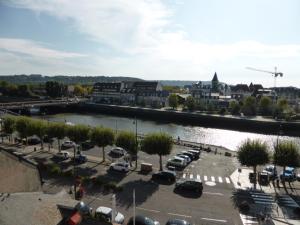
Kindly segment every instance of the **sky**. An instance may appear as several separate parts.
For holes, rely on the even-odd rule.
[[[268,71],[274,71],[276,66],[283,73],[283,77],[277,77],[276,86],[300,86],[300,1],[295,0],[181,0],[21,0],[0,0],[0,75],[19,74],[70,75],[94,76],[98,75],[111,76],[130,76],[150,80],[187,80],[202,81],[211,80],[216,71],[220,81],[230,84],[242,83],[247,84],[251,82],[262,84],[266,87],[274,87],[274,78],[272,74],[250,70],[245,67],[251,67]]]

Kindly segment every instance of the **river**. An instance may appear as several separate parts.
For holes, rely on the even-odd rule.
[[[275,142],[277,141],[277,135],[266,135],[254,133],[234,131],[230,130],[220,129],[181,125],[172,123],[164,123],[146,120],[137,119],[137,127],[138,133],[145,134],[152,132],[159,131],[166,132],[175,138],[179,137],[184,140],[226,147],[231,150],[235,151],[240,144],[248,138],[253,139],[259,138],[260,139],[268,144],[271,149]],[[51,121],[66,122],[71,122],[75,124],[84,124],[92,126],[100,126],[109,127],[115,130],[129,130],[135,132],[136,127],[134,118],[121,117],[98,114],[83,114],[68,113],[68,114],[45,115],[43,118]],[[300,145],[300,138],[285,136],[282,134],[279,138],[282,140],[291,140]]]

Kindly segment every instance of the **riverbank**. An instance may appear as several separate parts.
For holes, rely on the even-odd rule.
[[[125,106],[88,103],[79,104],[70,110],[86,113],[100,113],[108,115],[124,116],[127,117],[144,119],[168,123],[173,123],[185,125],[197,126],[213,128],[227,129],[231,130],[267,134],[277,135],[282,132],[284,135],[298,137],[300,136],[300,122],[291,122],[261,119],[238,117],[202,114],[193,112],[184,112],[180,111],[146,108]]]

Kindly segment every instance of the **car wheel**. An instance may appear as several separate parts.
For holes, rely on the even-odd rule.
[[[122,172],[126,172],[125,169],[122,169]]]

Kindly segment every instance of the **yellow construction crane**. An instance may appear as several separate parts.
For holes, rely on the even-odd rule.
[[[246,67],[246,69],[253,70],[255,71],[268,73],[272,74],[274,77],[274,90],[275,92],[276,84],[276,79],[278,76],[282,77],[283,75],[283,73],[282,72],[278,72],[277,69],[277,68],[276,66],[274,72],[270,71],[263,70],[250,67]]]

